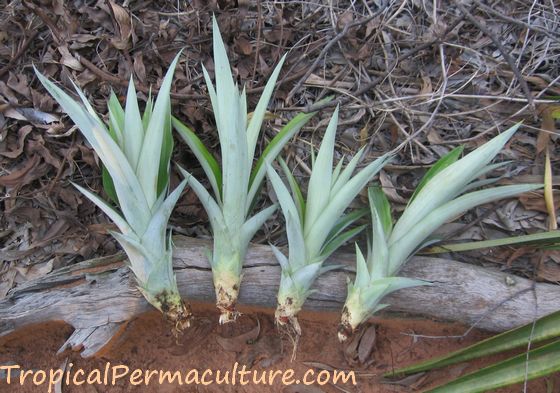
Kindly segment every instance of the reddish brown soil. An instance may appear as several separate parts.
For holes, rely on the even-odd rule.
[[[70,386],[62,385],[62,392],[160,392],[164,393],[187,392],[299,392],[304,393],[327,392],[399,392],[422,391],[489,363],[499,357],[460,365],[403,380],[398,384],[388,384],[380,376],[394,367],[403,366],[451,351],[473,343],[487,336],[484,332],[472,331],[466,339],[448,338],[414,338],[411,333],[430,336],[451,336],[464,334],[466,327],[458,325],[415,319],[379,319],[373,363],[367,367],[350,367],[336,338],[337,314],[304,313],[300,320],[303,332],[295,361],[290,361],[292,345],[288,336],[280,340],[272,323],[272,315],[265,310],[244,309],[259,317],[261,333],[258,341],[248,343],[230,340],[226,343],[243,352],[239,353],[224,350],[217,341],[218,335],[229,337],[250,331],[255,325],[255,321],[247,316],[242,317],[236,325],[217,326],[218,314],[208,306],[196,305],[195,310],[198,317],[193,327],[177,340],[172,335],[169,328],[157,313],[149,313],[130,323],[118,338],[114,339],[98,359],[82,359],[77,352],[55,353],[72,331],[70,326],[55,323],[27,328],[0,340],[0,365],[17,364],[26,369],[47,369],[60,367],[66,360],[73,364],[72,370],[83,368],[86,372],[96,368],[103,370],[108,361],[112,365],[125,365],[133,369],[167,370],[171,371],[197,369],[201,372],[208,368],[225,371],[232,368],[236,361],[242,364],[255,363],[253,370],[295,370],[294,379],[300,378],[312,366],[317,373],[322,369],[355,370],[357,385],[345,384],[306,387],[293,385],[287,388],[279,380],[272,386],[248,384],[244,386],[212,385],[207,386],[159,384],[156,377],[149,386],[132,386],[124,380],[118,380],[115,386],[92,385]],[[4,375],[0,377],[0,392],[47,392],[47,384],[37,387],[29,380],[23,387],[15,384],[8,386]],[[547,385],[558,389],[560,378],[556,377],[530,382],[527,392],[547,392]],[[284,353],[275,364],[270,357],[279,354],[280,343]],[[519,385],[499,392],[520,392],[523,388]],[[259,361],[265,361],[263,368]]]

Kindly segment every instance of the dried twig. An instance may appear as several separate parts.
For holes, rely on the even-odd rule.
[[[25,54],[30,45],[35,39],[38,35],[39,31],[36,30],[23,44],[18,51],[2,69],[0,69],[0,78],[4,75],[15,65],[19,58]]]
[[[397,57],[390,68],[385,71],[379,76],[364,85],[351,94],[351,96],[359,96],[369,91],[380,83],[392,72],[396,65],[404,60],[411,58],[418,53],[439,43],[443,42],[450,33],[467,17],[464,14],[463,16],[456,18],[454,22],[447,27],[444,32],[434,39],[421,45],[415,47]],[[338,105],[342,105],[347,103],[351,100],[347,97],[342,97],[324,104],[308,106],[305,110],[305,112],[311,112],[324,109]],[[474,9],[477,5],[473,5],[470,9]]]
[[[454,0],[456,5],[469,21],[470,21],[481,31],[492,40],[515,75],[527,99],[527,101],[531,110],[535,111],[535,107],[529,86],[516,65],[514,60],[509,53],[504,47],[498,38],[491,31],[472,15],[470,11],[463,6],[460,1]]]
[[[300,89],[303,84],[309,77],[313,72],[329,50],[334,45],[346,35],[350,29],[367,23],[375,18],[381,14],[384,11],[382,10],[374,14],[367,17],[351,23],[347,23],[342,30],[327,43],[323,48],[310,67],[308,67],[307,71],[304,75],[296,84],[291,90],[288,95],[286,101],[290,101],[294,94]]]

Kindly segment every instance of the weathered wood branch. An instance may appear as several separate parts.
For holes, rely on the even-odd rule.
[[[0,303],[0,336],[6,335],[23,326],[51,321],[65,321],[76,329],[62,348],[83,348],[82,357],[92,356],[105,345],[123,324],[151,308],[135,288],[134,281],[121,255],[87,261],[60,269],[36,281],[27,283],[14,289]],[[436,258],[416,257],[405,265],[401,275],[433,281],[433,286],[401,290],[388,297],[387,302],[391,304],[390,310],[446,320],[456,321],[493,331],[503,331],[532,321],[534,317],[548,314],[560,308],[560,286],[542,283],[535,284],[529,280],[458,262]],[[188,299],[210,302],[215,300],[211,272],[203,251],[211,244],[202,240],[178,236],[174,238],[175,248],[174,263],[180,292]],[[240,304],[274,307],[278,286],[280,270],[269,246],[255,245],[249,248],[239,300]],[[346,267],[328,273],[320,277],[316,285],[317,290],[306,303],[306,309],[322,311],[340,311],[346,295],[346,280],[352,276],[354,255],[334,254],[331,260]]]

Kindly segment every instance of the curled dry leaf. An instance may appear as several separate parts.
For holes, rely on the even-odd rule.
[[[407,201],[406,199],[402,197],[397,193],[396,188],[393,183],[391,179],[384,170],[380,170],[379,179],[383,189],[383,191],[391,201],[402,204],[406,205]]]
[[[246,347],[250,343],[255,341],[258,337],[260,333],[260,322],[257,318],[257,324],[254,328],[247,332],[237,336],[229,338],[224,337],[217,335],[216,340],[221,347],[225,350],[231,352],[242,352]]]
[[[27,126],[22,127],[18,130],[18,134],[16,143],[16,147],[11,150],[7,151],[0,151],[0,155],[5,157],[15,159],[22,154],[25,143],[25,139],[30,132],[32,131],[32,127],[29,125],[25,125]]]
[[[112,45],[116,48],[122,50],[127,48],[132,32],[132,24],[131,19],[127,10],[123,7],[117,4],[111,0],[109,3],[117,25],[119,32],[118,37],[111,39]]]
[[[260,367],[266,368],[271,366],[278,362],[282,359],[282,341],[280,336],[273,330],[269,330],[265,334],[261,334],[261,337],[252,345],[245,345],[245,348],[238,358],[239,363],[251,367],[258,362]]]
[[[371,356],[375,348],[376,336],[376,329],[375,325],[368,325],[366,324],[355,334],[349,342],[344,345],[344,351],[343,349],[344,356],[349,365],[354,366],[368,366],[374,362],[374,360]]]
[[[70,52],[67,46],[68,45],[62,45],[57,48],[59,52],[61,55],[60,64],[62,64],[74,70],[79,71],[83,71],[83,67],[79,60],[76,59]]]
[[[12,188],[17,186],[21,186],[28,183],[37,177],[36,174],[37,169],[40,162],[40,159],[36,154],[26,161],[24,166],[18,169],[13,171],[9,174],[4,176],[0,176],[0,185]]]

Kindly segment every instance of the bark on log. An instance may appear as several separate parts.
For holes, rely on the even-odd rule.
[[[86,261],[60,269],[38,280],[14,288],[0,303],[0,336],[4,336],[23,326],[51,321],[65,321],[76,329],[60,350],[83,348],[82,357],[94,356],[126,322],[151,308],[135,288],[134,281],[121,255]],[[391,311],[459,322],[495,332],[503,331],[530,322],[535,318],[558,310],[560,303],[560,286],[540,283],[467,264],[437,258],[415,257],[405,265],[400,275],[432,281],[435,285],[398,291],[387,298]],[[212,245],[204,240],[175,236],[174,265],[181,294],[188,299],[210,302],[215,301],[211,272],[203,250]],[[279,280],[280,269],[269,247],[261,245],[254,245],[248,250],[239,300],[240,304],[274,307]],[[330,261],[345,266],[321,276],[316,284],[317,291],[308,300],[304,308],[311,310],[339,312],[345,299],[347,277],[353,277],[354,255],[337,253]]]

